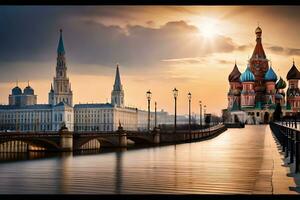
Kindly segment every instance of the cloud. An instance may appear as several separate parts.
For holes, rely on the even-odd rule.
[[[284,51],[284,48],[280,46],[272,46],[267,48],[273,52],[275,52],[280,53]]]
[[[271,52],[282,55],[295,56],[299,56],[300,54],[300,49],[298,48],[283,47],[281,46],[276,45],[274,46],[267,47]]]
[[[171,59],[167,59],[161,61],[164,62],[175,64],[196,64],[205,62],[207,60],[203,57],[197,57],[193,58],[185,58]]]
[[[115,63],[119,62],[123,68],[133,69],[137,72],[142,73],[156,69],[163,70],[164,66],[160,65],[162,60],[203,57],[213,53],[224,52],[230,52],[236,49],[236,45],[231,38],[220,35],[216,36],[212,44],[207,44],[206,39],[201,36],[199,28],[189,24],[183,20],[175,21],[170,21],[156,28],[146,26],[129,24],[125,27],[121,27],[117,25],[105,25],[97,20],[96,16],[108,17],[112,15],[112,8],[100,9],[100,13],[98,16],[99,9],[91,7],[80,7],[81,9],[74,7],[0,7],[0,27],[6,27],[0,30],[0,70],[7,71],[6,75],[0,74],[0,78],[11,79],[15,79],[13,73],[22,74],[29,71],[44,76],[49,76],[49,68],[54,69],[56,60],[56,51],[59,33],[59,28],[63,28],[63,33],[67,63],[69,68],[72,72],[80,74],[85,73],[101,74],[110,68],[114,71]],[[202,61],[201,60],[186,60],[183,62],[191,64]],[[124,17],[126,12],[122,12],[113,15],[119,17]],[[46,63],[51,66],[42,69],[40,63]],[[7,63],[14,68],[14,71],[7,67]],[[33,63],[29,66],[27,63]]]
[[[296,48],[287,48],[286,50],[288,55],[295,55],[299,56],[300,54],[300,49]]]
[[[225,59],[220,59],[219,58],[218,63],[223,64],[232,64],[232,61],[224,60]]]
[[[236,50],[237,49],[239,51],[245,51],[251,49],[253,49],[254,45],[253,47],[253,44],[244,44],[246,45],[241,45],[237,46]]]

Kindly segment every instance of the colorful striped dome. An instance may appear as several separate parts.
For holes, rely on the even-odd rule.
[[[277,76],[273,69],[272,68],[271,66],[268,71],[266,73],[264,79],[267,81],[271,81],[276,82],[277,80]]]
[[[242,75],[240,77],[240,81],[243,82],[253,82],[255,81],[255,77],[253,73],[251,71],[249,67],[249,65],[247,65],[247,67],[244,73],[242,73]]]

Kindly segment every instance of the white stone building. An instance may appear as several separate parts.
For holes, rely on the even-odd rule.
[[[77,104],[73,106],[73,94],[71,88],[71,84],[67,75],[67,67],[62,33],[61,29],[57,51],[56,74],[51,85],[50,91],[48,95],[48,104],[37,104],[37,95],[34,94],[34,90],[29,85],[22,91],[17,85],[9,96],[9,105],[0,105],[0,131],[21,131],[25,132],[42,131],[58,131],[64,123],[70,131],[82,132],[87,131],[116,131],[120,123],[124,130],[147,130],[148,122],[148,111],[142,110],[135,108],[125,106],[124,97],[124,91],[120,76],[119,67],[117,64],[115,80],[111,94],[111,103]],[[174,116],[162,110],[157,113],[157,127],[161,124],[174,124]],[[150,114],[150,129],[153,130],[155,121],[155,114],[152,110]],[[177,123],[180,124],[182,120],[186,122],[186,117],[177,116]]]
[[[0,131],[22,131],[26,132],[39,131],[58,131],[64,123],[72,132],[74,125],[74,116],[72,104],[72,93],[67,75],[67,70],[66,65],[65,54],[62,36],[62,32],[60,29],[60,37],[57,51],[57,55],[56,77],[54,77],[54,90],[51,83],[51,90],[49,94],[49,104],[37,104],[37,97],[34,93],[34,89],[28,85],[23,91],[17,86],[11,90],[12,92],[9,96],[9,105],[0,105]]]

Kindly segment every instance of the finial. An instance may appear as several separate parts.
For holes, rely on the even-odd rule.
[[[257,21],[257,24],[259,28],[259,21]]]
[[[29,79],[28,81],[28,87],[29,85]]]
[[[235,60],[235,66],[236,64],[236,58]]]
[[[16,81],[16,86],[18,86],[18,78]]]
[[[295,65],[294,56],[293,58],[293,65]]]
[[[58,30],[61,32],[59,33],[62,33],[62,29]]]

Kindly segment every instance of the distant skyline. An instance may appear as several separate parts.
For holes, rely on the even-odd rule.
[[[219,114],[222,109],[227,107],[228,75],[233,68],[235,59],[241,73],[245,70],[248,59],[252,54],[255,43],[255,30],[258,25],[262,28],[262,42],[268,59],[272,60],[272,65],[277,75],[286,79],[286,74],[292,65],[293,57],[297,66],[300,66],[300,48],[299,32],[300,14],[298,6],[149,6],[0,6],[0,44],[0,103],[7,104],[9,95],[17,80],[22,89],[26,86],[28,80],[38,96],[38,103],[47,103],[48,94],[52,79],[55,73],[56,59],[56,52],[59,36],[59,29],[63,28],[64,42],[69,76],[74,96],[74,103],[99,102],[110,102],[110,94],[113,86],[116,64],[119,63],[122,82],[125,92],[125,104],[147,109],[146,91],[150,89],[153,94],[151,107],[154,111],[154,101],[158,101],[158,110],[162,108],[173,114],[174,103],[172,90],[175,86],[179,91],[178,102],[178,114],[188,114],[188,105],[187,92],[192,92],[192,112],[199,113],[199,99],[207,106],[207,112]]]

